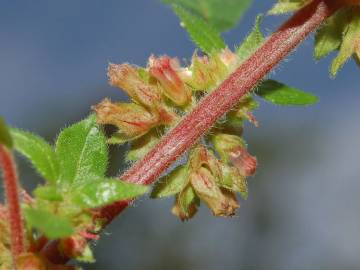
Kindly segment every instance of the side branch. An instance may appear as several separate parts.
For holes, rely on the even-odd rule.
[[[7,204],[7,209],[9,220],[10,229],[11,237],[11,242],[12,254],[14,259],[22,253],[25,252],[24,235],[24,231],[20,205],[18,183],[18,179],[15,162],[11,153],[4,145],[0,145],[0,166],[3,172],[4,187]]]

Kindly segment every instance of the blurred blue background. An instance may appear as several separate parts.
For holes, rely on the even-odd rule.
[[[286,108],[265,104],[255,113],[261,126],[257,129],[249,125],[245,134],[251,152],[257,156],[260,164],[257,175],[250,180],[250,197],[244,202],[237,216],[231,219],[214,218],[205,207],[201,208],[200,214],[184,225],[169,213],[173,199],[154,201],[144,197],[107,228],[101,240],[95,247],[97,262],[91,265],[85,265],[85,269],[244,269],[248,270],[355,269],[360,268],[360,215],[359,116],[360,82],[359,69],[351,60],[335,80],[329,79],[328,68],[331,57],[316,63],[312,57],[313,38],[309,38],[270,75],[274,78],[296,87],[313,92],[321,97],[320,104],[307,108]],[[106,69],[109,62],[128,62],[144,66],[150,54],[166,54],[184,59],[191,57],[194,47],[170,9],[158,0],[87,0],[37,1],[1,0],[0,8],[0,114],[12,125],[36,132],[52,142],[61,128],[86,116],[91,106],[106,97],[118,100],[126,98],[121,92],[107,85]],[[236,46],[248,33],[258,13],[265,13],[275,1],[256,1],[235,29],[223,35],[230,46]],[[40,181],[26,162],[20,159],[21,181],[26,186],[33,187]],[[286,17],[266,17],[263,23],[265,33],[271,33]],[[114,149],[114,162],[109,173],[113,175],[118,173],[123,149]]]

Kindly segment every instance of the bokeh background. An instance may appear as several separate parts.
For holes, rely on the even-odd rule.
[[[238,215],[231,219],[214,218],[204,206],[199,215],[188,223],[182,223],[169,213],[173,199],[152,201],[145,197],[108,227],[101,240],[95,247],[97,262],[91,265],[84,265],[85,269],[187,269],[242,269],[247,270],[360,269],[360,178],[360,141],[359,109],[360,89],[359,69],[352,61],[342,70],[336,80],[330,79],[328,73],[329,58],[317,63],[312,58],[312,37],[301,45],[291,56],[272,72],[271,76],[299,88],[313,92],[321,97],[320,104],[307,108],[284,108],[263,103],[256,115],[261,124],[259,128],[248,126],[245,135],[252,153],[257,155],[260,165],[256,176],[250,179],[250,197],[243,203]],[[144,66],[151,53],[189,58],[195,48],[170,9],[158,0],[69,0],[55,1],[1,0],[0,5],[0,114],[12,125],[36,132],[52,142],[61,128],[86,116],[91,106],[105,97],[120,100],[126,98],[121,92],[107,85],[106,70],[108,62],[129,62]],[[258,13],[265,13],[275,1],[256,0],[236,28],[223,35],[230,46],[236,46],[248,33]],[[19,158],[22,183],[30,189],[41,181],[23,159]],[[265,33],[271,33],[286,17],[266,17],[263,24]],[[114,162],[109,171],[111,175],[118,174],[124,149],[113,149]]]

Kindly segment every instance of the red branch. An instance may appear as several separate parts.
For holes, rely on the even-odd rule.
[[[128,182],[142,184],[151,184],[179,157],[186,151],[205,133],[213,126],[216,121],[233,107],[238,102],[241,97],[248,93],[282,60],[312,32],[318,28],[338,7],[334,5],[334,0],[315,0],[297,12],[275,32],[271,35],[259,49],[247,60],[238,67],[236,71],[232,74],[214,91],[203,99],[193,111],[181,120],[182,121],[162,139],[158,145],[154,148],[141,160],[135,164],[119,178]],[[99,217],[104,218],[108,223],[130,204],[130,201],[121,201],[104,208],[100,212]],[[64,260],[56,252],[56,244],[54,242],[43,250],[43,254],[48,258],[59,263]]]
[[[0,145],[0,167],[2,168],[4,181],[5,193],[7,204],[7,208],[9,220],[10,229],[11,237],[11,244],[12,254],[14,259],[22,253],[25,252],[24,235],[24,230],[19,197],[18,180],[17,172],[15,163],[11,152],[2,145]]]
[[[323,0],[316,0],[299,11],[269,37],[263,45],[247,60],[238,67],[236,71],[232,74],[213,92],[204,98],[192,112],[182,119],[182,121],[162,139],[160,143],[155,147],[141,160],[135,164],[120,177],[124,181],[141,184],[151,184],[180,156],[187,150],[205,133],[213,126],[216,121],[233,107],[242,97],[253,89],[261,80],[265,76],[299,44],[327,18],[335,11],[336,7],[332,7]],[[128,204],[128,202],[123,201],[104,208],[100,217],[105,217],[109,222],[121,212]]]

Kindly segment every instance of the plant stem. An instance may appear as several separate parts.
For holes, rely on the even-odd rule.
[[[125,181],[140,184],[151,184],[179,157],[187,150],[205,133],[213,126],[218,119],[230,110],[233,106],[237,104],[241,97],[248,93],[282,60],[295,48],[328,17],[335,11],[338,6],[328,4],[331,0],[315,0],[295,14],[267,39],[263,45],[248,59],[239,66],[236,71],[232,74],[214,91],[203,99],[192,112],[182,119],[182,121],[161,140],[159,144],[155,147],[141,160],[135,164],[119,178]],[[119,202],[103,209],[101,216],[106,218],[109,222],[127,206],[128,202]]]
[[[192,112],[182,119],[182,121],[163,138],[158,145],[154,148],[141,160],[136,163],[120,177],[124,181],[141,184],[151,184],[179,157],[186,151],[205,133],[214,125],[216,121],[238,103],[241,97],[248,93],[282,60],[312,32],[318,28],[324,21],[328,17],[340,7],[334,4],[333,0],[315,0],[297,12],[275,32],[271,35],[259,49],[247,60],[240,65],[234,73],[229,76],[217,89],[203,99]],[[98,217],[103,218],[108,224],[114,218],[132,202],[130,201],[122,201],[113,204],[102,209]],[[43,254],[49,259],[54,260],[58,262],[63,261],[60,254],[55,254],[54,242],[43,250]]]
[[[21,253],[25,252],[24,235],[24,231],[19,196],[18,179],[15,162],[11,153],[4,145],[0,145],[0,167],[2,168],[3,174],[5,194],[7,203],[7,207],[11,237],[11,246],[13,258],[16,259]]]

